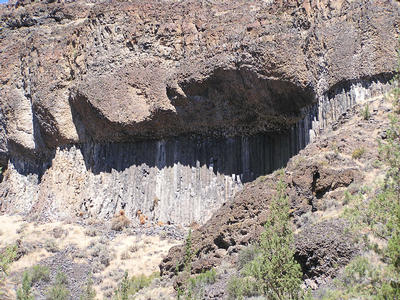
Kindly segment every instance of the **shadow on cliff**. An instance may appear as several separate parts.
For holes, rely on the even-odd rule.
[[[231,176],[239,174],[242,182],[252,181],[259,176],[267,174],[286,165],[288,160],[306,145],[305,135],[302,142],[293,130],[279,134],[258,134],[253,136],[225,138],[193,137],[178,137],[157,141],[146,141],[131,143],[84,143],[80,147],[87,169],[96,174],[103,172],[122,171],[133,166],[141,166],[145,173],[146,167],[159,169],[170,168],[178,164],[192,168],[206,167],[216,173]]]
[[[124,126],[109,121],[93,103],[77,90],[70,95],[70,105],[74,123],[81,141],[80,149],[85,161],[86,169],[95,174],[105,172],[109,173],[113,170],[120,172],[133,166],[142,166],[145,173],[146,167],[159,169],[170,168],[178,164],[192,168],[206,167],[215,173],[230,176],[240,175],[241,182],[251,181],[259,176],[267,174],[286,165],[287,161],[308,143],[313,114],[305,116],[305,119],[295,122],[303,113],[302,108],[311,106],[316,97],[310,89],[302,89],[289,82],[267,79],[247,70],[215,70],[210,76],[198,82],[181,82],[175,89],[167,88],[166,95],[177,110],[175,116],[156,116],[153,124],[140,124],[135,127]],[[208,124],[217,124],[223,120],[231,121],[238,132],[232,137],[226,137],[222,134],[213,136],[202,133],[197,135],[183,133],[173,137],[157,138],[157,128],[162,131],[163,127],[180,128],[202,128]],[[108,138],[113,131],[116,142],[100,142]],[[255,131],[242,132],[238,128],[260,128]],[[153,132],[153,139],[144,137],[146,131]],[[271,116],[279,121],[274,124],[270,122]],[[117,141],[121,138],[128,137],[127,142]],[[274,128],[265,128],[265,124],[269,125],[273,124]],[[151,128],[155,123],[159,127]],[[136,137],[136,141],[129,141]],[[176,89],[183,91],[178,93]]]

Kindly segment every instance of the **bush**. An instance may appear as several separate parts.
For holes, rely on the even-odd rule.
[[[85,284],[83,288],[83,292],[81,296],[80,295],[80,300],[94,300],[96,296],[96,292],[94,288],[93,287],[93,282],[92,273],[89,273],[86,284]]]
[[[38,265],[34,265],[30,270],[23,273],[22,284],[20,288],[18,288],[17,293],[17,299],[20,300],[33,300],[34,298],[31,291],[31,288],[33,284],[42,280],[48,281],[50,277],[49,276],[49,271],[48,267]]]
[[[136,276],[134,276],[130,278],[128,276],[128,272],[125,272],[123,279],[114,293],[114,299],[117,300],[127,300],[130,296],[135,294],[142,289],[149,286],[154,279],[159,277],[159,273],[154,273],[149,276],[142,275]]]
[[[8,274],[8,270],[11,263],[16,259],[17,255],[17,247],[18,246],[14,245],[12,246],[8,246],[4,251],[0,253],[0,296],[4,295],[1,289],[4,282]]]
[[[17,291],[17,300],[34,300],[34,298],[31,291],[32,281],[30,274],[26,271],[23,274],[22,285]]]
[[[250,244],[239,252],[239,255],[237,265],[238,269],[241,270],[244,266],[250,262],[255,259],[255,258],[259,253],[258,248],[256,245],[252,245]]]
[[[17,246],[15,245],[11,246],[9,246],[1,253],[0,254],[0,284],[3,277],[4,278],[7,274],[9,267],[10,264],[16,259],[17,255]]]
[[[289,204],[289,199],[285,192],[286,186],[282,179],[277,184],[277,189],[276,194],[271,201],[267,221],[264,226],[264,231],[261,235],[260,241],[258,247],[259,254],[251,262],[244,266],[242,274],[254,278],[258,291],[270,299],[296,299],[300,297],[302,277],[300,265],[294,259],[295,252],[293,234],[289,214],[290,205]]]
[[[364,107],[362,111],[362,116],[364,120],[369,120],[371,116],[369,109],[369,104],[367,103]]]
[[[355,159],[360,159],[363,155],[365,152],[365,148],[362,147],[360,148],[355,149],[352,153],[352,158]]]
[[[63,272],[59,271],[58,271],[56,275],[55,281],[53,285],[49,288],[47,295],[47,300],[64,300],[68,299],[70,293],[68,289],[67,288],[68,281],[66,276]]]
[[[59,249],[56,243],[53,239],[50,239],[46,241],[44,246],[47,251],[53,253],[60,251],[59,250]]]
[[[36,265],[32,267],[30,273],[32,284],[33,284],[42,280],[45,281],[49,281],[50,279],[50,272],[48,267],[46,266]]]
[[[207,286],[216,282],[216,272],[213,268],[196,276],[189,278],[188,284],[185,291],[184,295],[186,295],[186,299],[204,299],[204,294]]]
[[[250,297],[255,296],[259,294],[259,291],[257,290],[257,286],[255,281],[254,278],[248,277],[242,277],[232,276],[227,285],[228,299],[236,299],[241,300],[245,298],[246,297]]]
[[[125,216],[125,212],[122,210],[121,210],[118,215],[114,216],[111,222],[111,229],[117,231],[122,231],[122,230],[130,225],[130,220]]]

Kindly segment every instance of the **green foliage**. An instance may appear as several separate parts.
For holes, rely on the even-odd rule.
[[[93,287],[93,278],[92,273],[89,273],[86,284],[84,285],[82,295],[80,296],[80,300],[92,300],[96,299],[96,292],[94,288]]]
[[[243,269],[243,267],[253,260],[255,259],[255,258],[259,253],[259,248],[255,245],[249,245],[243,249],[239,252],[238,263],[237,261],[237,266],[239,270]]]
[[[368,258],[362,257],[355,257],[346,267],[342,275],[334,280],[335,289],[330,289],[323,292],[320,298],[325,300],[342,299],[397,299],[395,296],[397,291],[390,282],[393,277],[396,276],[394,272],[389,268],[389,269],[382,265],[374,265],[369,262]]]
[[[270,204],[268,217],[264,227],[264,231],[261,235],[259,246],[259,254],[249,263],[244,267],[242,273],[255,279],[258,290],[269,299],[299,299],[301,290],[302,274],[300,266],[294,259],[294,251],[295,253],[292,225],[290,221],[289,212],[290,208],[289,199],[285,192],[286,185],[281,178],[277,184],[277,191]]]
[[[29,272],[25,271],[23,274],[22,285],[17,291],[17,300],[34,300],[34,298],[31,291],[32,281],[31,274],[30,276]]]
[[[281,178],[276,186],[276,193],[271,200],[268,217],[264,227],[264,231],[261,235],[259,243],[255,246],[250,246],[239,253],[238,268],[242,270],[240,278],[235,276],[230,279],[227,288],[230,299],[240,299],[257,295],[263,295],[270,299],[299,299],[305,297],[300,286],[302,282],[302,274],[300,266],[294,259],[295,248],[291,221],[290,220],[290,208],[289,199],[285,192],[287,187]]]
[[[3,277],[9,274],[7,274],[10,265],[15,259],[17,255],[17,246],[15,245],[11,245],[13,246],[9,246],[1,253],[0,254],[0,283]]]
[[[114,299],[117,300],[125,300],[129,299],[130,296],[135,294],[142,289],[149,286],[154,279],[159,277],[159,273],[155,272],[149,276],[142,275],[130,277],[129,279],[128,272],[125,272],[124,276],[116,291],[115,292]]]
[[[372,195],[366,198],[361,195],[347,199],[345,194],[345,201],[350,203],[349,207],[346,207],[343,215],[349,220],[355,233],[359,234],[367,229],[382,241],[388,241],[386,247],[384,242],[379,246],[375,243],[368,246],[381,256],[381,263],[372,265],[364,258],[357,258],[347,266],[341,279],[336,281],[337,290],[331,291],[325,295],[323,299],[348,299],[352,298],[385,299],[400,299],[400,116],[400,78],[398,73],[392,82],[393,88],[391,95],[393,102],[393,111],[389,118],[390,122],[389,128],[386,132],[386,140],[379,144],[380,164],[386,167],[385,179],[378,190]],[[353,152],[353,158],[361,157],[358,153]],[[365,233],[364,240],[369,242],[369,237]]]
[[[365,148],[362,147],[360,148],[355,149],[352,153],[352,158],[355,159],[360,159],[363,155],[365,152]]]
[[[185,279],[180,287],[178,287],[177,294],[177,298],[179,299],[183,298],[187,299],[191,299],[192,297],[191,291],[189,287],[189,280],[191,273],[191,267],[193,255],[192,244],[192,232],[189,228],[189,232],[185,242],[185,249],[183,261],[183,276]],[[180,264],[178,262],[177,265],[176,270],[177,276],[179,273],[179,268]]]
[[[230,278],[230,279],[227,286],[228,295],[228,299],[236,299],[241,300],[245,298],[246,297],[250,297],[255,296],[259,294],[256,283],[254,278],[250,277],[240,277],[234,276]]]
[[[0,296],[3,295],[2,286],[8,274],[9,267],[12,262],[16,259],[17,253],[17,246],[15,245],[11,245],[13,246],[8,246],[4,251],[0,253]]]
[[[189,279],[189,283],[187,289],[186,295],[190,295],[191,296],[185,299],[197,299],[199,300],[204,299],[204,293],[207,286],[214,283],[216,280],[216,272],[213,268],[196,276]]]
[[[23,273],[22,284],[20,288],[18,288],[17,293],[17,299],[20,300],[33,300],[34,298],[31,291],[31,286],[32,288],[33,284],[42,280],[47,281],[50,279],[49,272],[50,274],[48,267],[44,266],[36,265],[29,270]]]
[[[190,275],[191,271],[191,267],[193,255],[192,244],[192,232],[190,228],[189,231],[188,235],[186,239],[185,246],[184,268],[184,271],[188,272]]]
[[[129,282],[128,273],[129,272],[125,271],[124,276],[118,288],[115,292],[115,295],[114,299],[119,300],[127,300],[128,298]]]
[[[68,280],[64,272],[58,271],[53,285],[49,288],[47,295],[47,299],[50,300],[64,300],[68,299],[70,293],[68,289],[67,288]]]
[[[362,116],[364,120],[369,120],[371,116],[369,109],[369,104],[367,103],[364,107],[362,111]]]
[[[32,267],[30,271],[30,275],[32,283],[33,284],[40,281],[49,281],[50,279],[50,272],[48,267],[46,266],[36,265]]]

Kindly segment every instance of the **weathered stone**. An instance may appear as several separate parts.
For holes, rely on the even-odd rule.
[[[34,214],[43,218],[62,218],[72,214],[110,218],[120,209],[124,209],[131,220],[139,208],[152,221],[190,224],[193,220],[203,224],[224,202],[230,201],[243,184],[282,166],[331,122],[337,119],[352,105],[387,89],[395,67],[396,30],[400,13],[398,3],[379,0],[337,1],[274,2],[234,0],[207,3],[191,0],[177,2],[163,1],[102,2],[82,1],[67,2],[17,1],[0,7],[1,24],[0,55],[0,165],[8,169],[0,186],[1,210]],[[321,178],[316,189],[302,199],[309,201],[315,192],[321,193],[330,188]]]

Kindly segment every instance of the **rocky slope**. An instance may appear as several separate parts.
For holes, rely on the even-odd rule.
[[[43,1],[17,1],[1,7],[0,51],[0,147],[1,165],[6,171],[0,187],[2,211],[27,213],[45,219],[79,215],[109,218],[122,207],[133,220],[139,209],[152,221],[188,224],[194,221],[203,223],[224,203],[230,201],[243,184],[282,166],[317,134],[351,105],[378,91],[385,90],[395,67],[396,35],[398,31],[400,7],[397,1],[288,1],[284,2],[258,1],[159,1],[114,1],[110,3],[86,1],[67,2]]]
[[[368,250],[358,233],[351,230],[348,216],[344,214],[352,195],[367,194],[374,195],[376,186],[384,175],[385,167],[376,163],[379,157],[378,144],[386,138],[385,132],[388,127],[391,104],[384,95],[371,98],[344,113],[335,124],[326,129],[324,133],[297,155],[292,158],[284,170],[284,180],[287,185],[287,192],[292,207],[291,214],[296,229],[295,233],[296,259],[302,267],[305,286],[315,289],[330,283],[332,278],[357,255],[365,255]],[[237,263],[239,252],[258,240],[267,216],[269,203],[275,192],[276,184],[281,175],[276,172],[245,185],[242,191],[238,193],[233,201],[224,204],[205,225],[193,231],[192,240],[194,257],[192,267],[192,273],[200,273],[211,268],[219,268],[223,265]],[[176,268],[183,269],[184,245],[172,247],[160,267],[162,275],[175,276]],[[368,103],[372,116],[366,121],[361,113]],[[225,296],[226,283],[212,298],[219,299]],[[366,235],[369,229],[365,227],[362,231]]]

